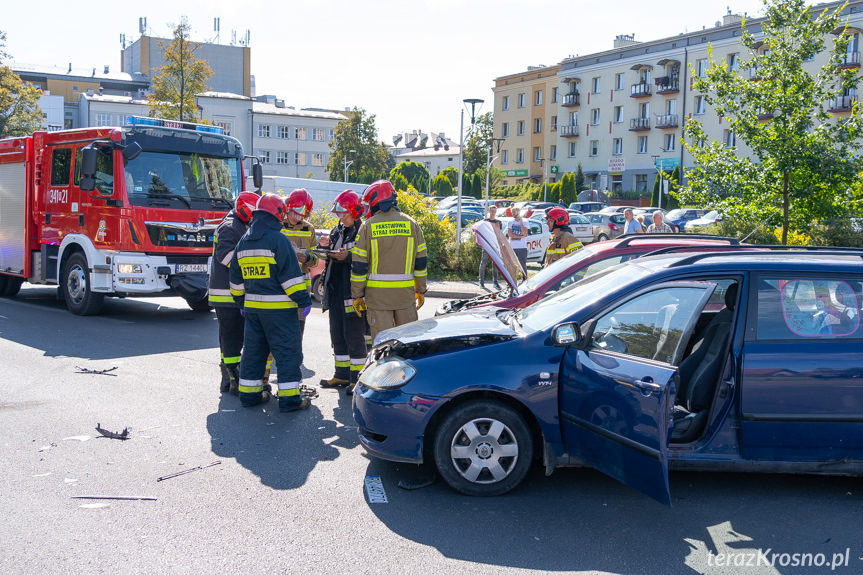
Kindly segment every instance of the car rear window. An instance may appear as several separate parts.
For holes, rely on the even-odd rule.
[[[758,298],[757,335],[759,340],[860,337],[860,306],[861,282],[835,279],[791,278],[762,279],[759,283]]]

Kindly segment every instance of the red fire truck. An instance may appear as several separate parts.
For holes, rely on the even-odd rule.
[[[219,127],[129,116],[124,127],[104,127],[35,133],[31,136],[0,139],[0,295],[15,296],[23,282],[59,285],[58,294],[74,314],[89,315],[100,312],[105,296],[181,295],[195,311],[207,311],[207,262],[212,250],[213,232],[243,187],[243,150],[237,139],[224,135]]]

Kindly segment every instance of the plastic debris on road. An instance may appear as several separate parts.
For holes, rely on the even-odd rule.
[[[91,439],[92,439],[92,437],[88,435],[80,435],[78,436],[72,436],[64,438],[63,437],[63,441],[74,440],[80,441],[81,442],[85,442]]]
[[[370,503],[388,503],[387,496],[383,485],[380,476],[376,475],[365,477],[365,488]]]
[[[102,436],[113,439],[125,440],[129,439],[129,434],[132,428],[127,427],[121,432],[112,432],[108,430],[101,428],[100,423],[97,423],[96,429]]]

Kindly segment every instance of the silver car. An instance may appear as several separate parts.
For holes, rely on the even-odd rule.
[[[621,213],[612,213],[614,214],[595,212],[582,215],[589,221],[590,221],[593,227],[594,241],[602,241],[615,238],[623,234],[625,223],[625,216]]]

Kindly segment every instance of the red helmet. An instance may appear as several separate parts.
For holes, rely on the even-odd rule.
[[[234,212],[241,221],[248,222],[251,220],[252,214],[260,198],[258,194],[248,191],[242,191],[239,195],[235,203]]]
[[[335,198],[331,212],[340,215],[346,213],[350,214],[355,219],[359,218],[363,211],[362,203],[359,196],[353,190],[345,190]]]
[[[391,182],[387,180],[378,180],[369,185],[366,189],[363,198],[363,202],[367,204],[371,207],[377,206],[380,202],[395,198],[396,192]]]
[[[546,214],[546,219],[552,219],[554,225],[551,227],[558,226],[564,226],[569,224],[569,213],[564,209],[560,207],[555,207],[548,210]]]
[[[291,192],[287,200],[287,209],[302,217],[308,216],[313,211],[313,199],[307,190],[300,188]]]
[[[267,193],[261,196],[256,206],[255,211],[265,211],[270,213],[277,217],[281,222],[286,212],[286,207],[283,198],[275,194]]]

